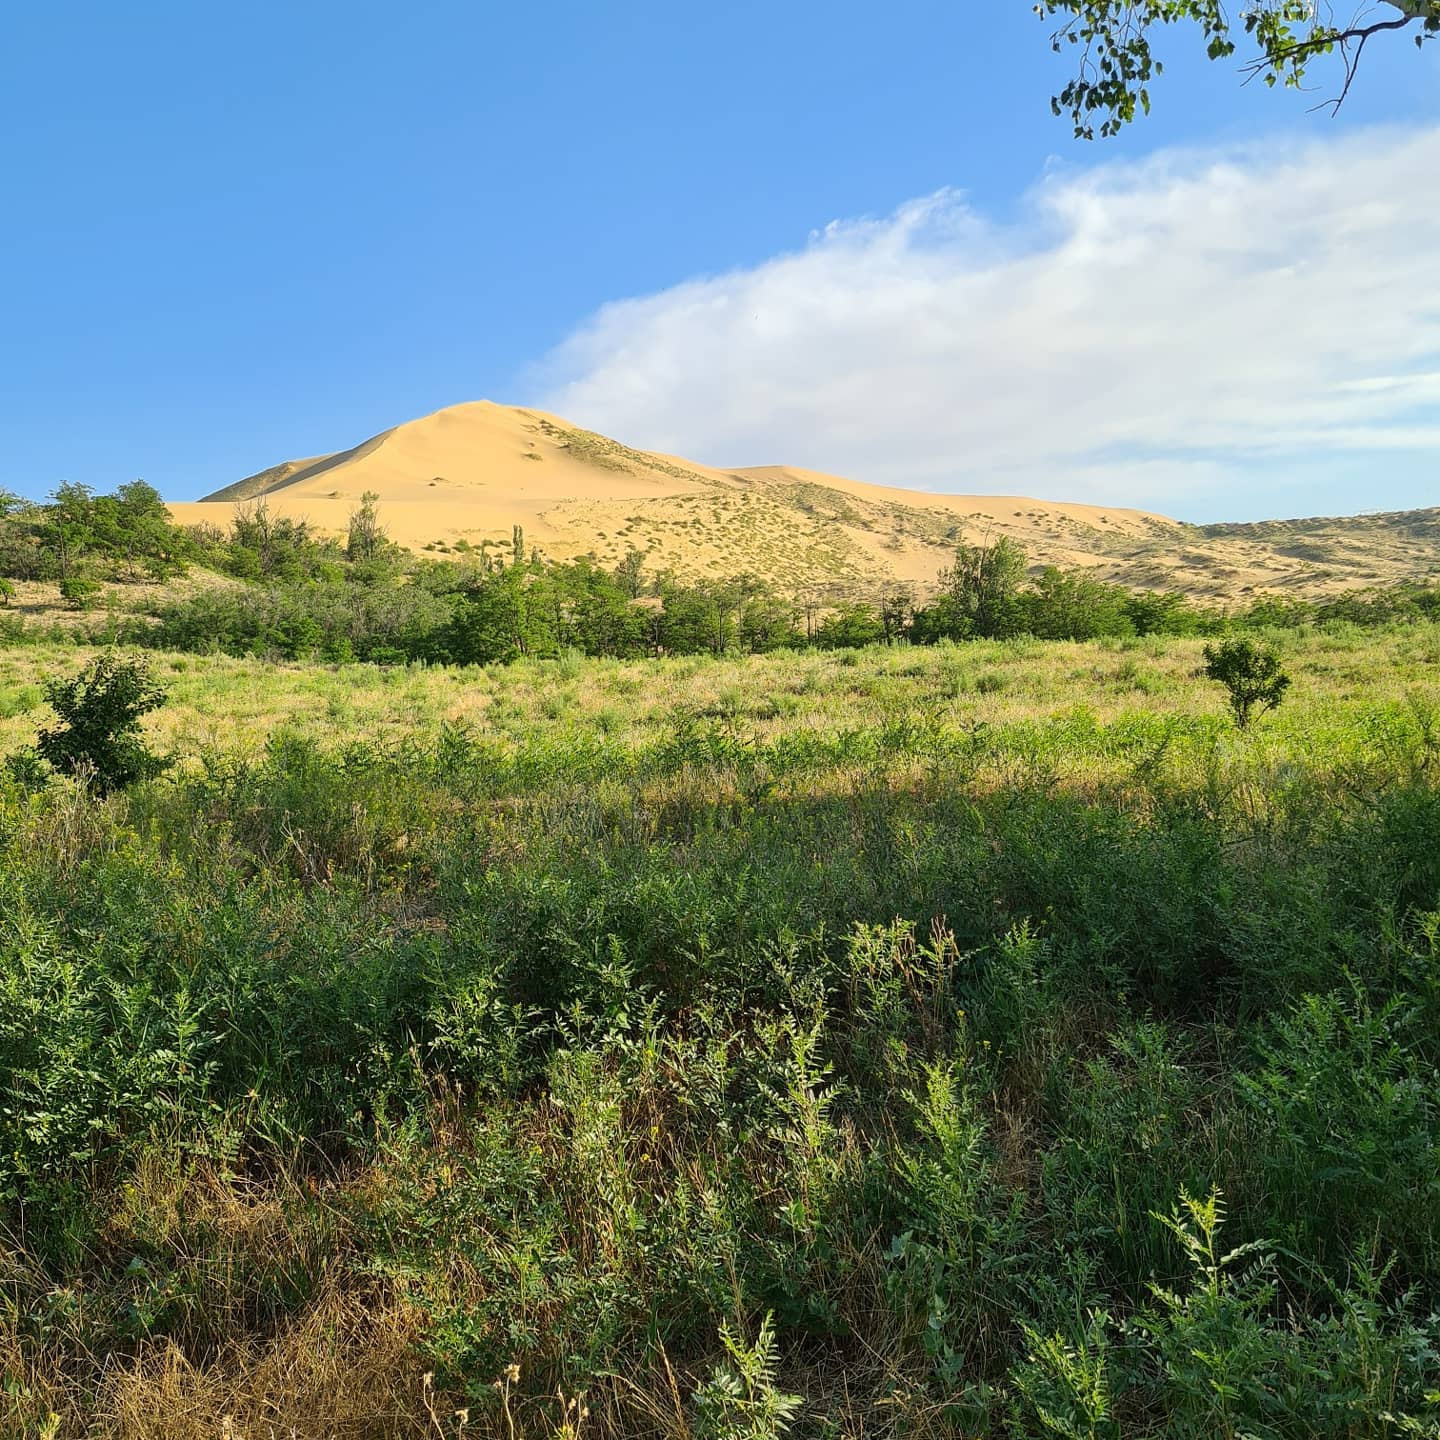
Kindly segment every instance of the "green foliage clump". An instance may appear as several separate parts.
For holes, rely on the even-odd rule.
[[[844,603],[817,627],[813,641],[821,649],[858,648],[877,643],[885,637],[885,624],[874,606],[862,603]]]
[[[144,660],[108,652],[97,657],[70,680],[53,679],[44,686],[44,696],[61,723],[40,733],[35,747],[40,757],[58,770],[81,777],[103,795],[125,787],[162,769],[165,763],[148,749],[140,733],[140,718],[165,703],[165,690],[155,683]]]
[[[71,575],[61,580],[59,584],[60,595],[68,608],[79,611],[87,609],[101,590],[100,583],[85,576]]]
[[[957,545],[954,563],[938,575],[939,594],[933,604],[915,615],[913,625],[917,638],[931,643],[939,639],[1002,638],[1022,633],[1024,626],[1020,598],[1027,567],[1024,548],[1008,536],[973,544],[963,540]]]
[[[1081,571],[1067,572],[1049,565],[1021,599],[1022,629],[1039,639],[1083,640],[1128,633],[1133,627],[1133,611],[1127,609],[1127,593],[1122,587],[1105,583]]]
[[[198,554],[193,538],[172,522],[167,506],[154,488],[139,480],[120,486],[113,494],[97,495],[87,486],[68,482],[58,487],[47,504],[32,504],[0,491],[0,574],[28,580],[59,580],[63,584],[93,583],[97,575],[117,581],[163,580],[181,573]]]
[[[799,1409],[802,1397],[784,1393],[777,1385],[777,1349],[771,1315],[764,1316],[753,1345],[734,1333],[726,1323],[720,1326],[720,1336],[727,1358],[696,1392],[697,1434],[705,1440],[777,1440],[789,1432],[791,1421]]]
[[[1338,52],[1344,61],[1333,104],[1337,109],[1347,94],[1367,41],[1381,34],[1410,29],[1417,46],[1440,33],[1440,4],[1435,0],[1394,0],[1395,14],[1378,20],[1363,10],[1346,19],[1322,7],[1285,0],[1261,0],[1234,14],[1219,0],[1035,0],[1034,13],[1058,21],[1051,43],[1056,53],[1073,46],[1082,57],[1077,74],[1051,101],[1054,114],[1069,113],[1077,138],[1092,139],[1099,134],[1111,137],[1151,107],[1150,86],[1164,68],[1152,49],[1152,33],[1160,27],[1186,23],[1197,29],[1207,57],[1222,61],[1234,56],[1241,27],[1254,49],[1245,71],[1270,86],[1301,87],[1313,63]]]
[[[263,497],[256,505],[237,507],[229,535],[205,533],[200,538],[208,560],[240,579],[278,583],[297,583],[309,580],[338,577],[342,552],[333,542],[316,538],[305,521],[273,515]]]
[[[1279,705],[1292,681],[1284,671],[1280,657],[1275,651],[1242,637],[1205,645],[1206,677],[1226,686],[1230,706],[1238,727],[1243,730],[1248,728],[1254,718]]]

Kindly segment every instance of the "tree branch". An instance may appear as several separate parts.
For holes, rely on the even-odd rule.
[[[1330,106],[1335,114],[1341,108],[1353,83],[1365,45],[1374,35],[1406,29],[1418,20],[1429,19],[1435,8],[1425,0],[1384,0],[1406,12],[1396,19],[1338,30],[1319,32],[1288,46],[1277,49],[1242,67],[1247,83],[1263,72],[1276,70],[1293,60],[1307,58],[1338,46],[1344,59],[1345,77],[1341,93],[1335,99],[1323,102],[1321,107]],[[1348,48],[1353,42],[1355,46],[1353,56]]]

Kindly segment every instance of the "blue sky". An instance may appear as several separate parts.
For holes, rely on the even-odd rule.
[[[1436,56],[1377,42],[1339,121],[1306,112],[1316,99],[1243,88],[1230,70],[1195,60],[1178,35],[1153,118],[1112,144],[1078,145],[1047,105],[1066,74],[1025,0],[806,5],[359,3],[199,5],[192,0],[13,0],[0,15],[0,335],[0,485],[38,496],[67,478],[106,488],[140,475],[171,498],[190,498],[281,459],[344,447],[388,425],[467,398],[547,405],[626,440],[724,464],[789,463],[935,489],[1011,491],[1142,505],[1192,519],[1241,518],[1433,504],[1440,415],[1440,284],[1414,254],[1437,254]],[[1325,323],[1337,289],[1356,298]]]

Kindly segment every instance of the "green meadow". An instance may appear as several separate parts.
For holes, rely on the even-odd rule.
[[[110,797],[12,767],[0,802],[0,1435],[128,1440],[564,1437],[1408,1437],[1440,1432],[1440,624],[1420,621],[1383,627],[1308,626],[1265,633],[1294,682],[1281,706],[1241,733],[1204,670],[1199,638],[991,641],[662,659],[555,658],[481,667],[296,663],[157,651],[149,662],[170,697],[145,725],[168,770]],[[56,640],[0,650],[0,754],[21,751],[50,719],[42,687],[93,653]]]

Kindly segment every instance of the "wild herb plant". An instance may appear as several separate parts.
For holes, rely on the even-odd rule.
[[[766,1315],[761,1321],[753,1344],[736,1335],[725,1322],[720,1326],[720,1339],[727,1355],[709,1380],[696,1391],[697,1435],[704,1440],[776,1440],[790,1432],[792,1419],[800,1407],[801,1397],[783,1393],[777,1384],[778,1354],[771,1316]]]

